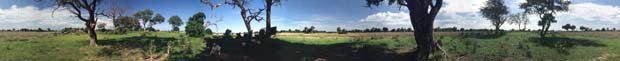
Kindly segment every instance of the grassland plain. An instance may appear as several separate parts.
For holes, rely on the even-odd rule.
[[[175,42],[170,44],[172,47],[172,52],[169,56],[169,60],[180,59],[190,59],[195,58],[192,56],[200,53],[202,48],[205,47],[202,38],[186,37],[180,36],[184,33],[166,32],[130,32],[126,34],[113,34],[100,32],[98,35],[99,39],[98,44],[101,46],[97,47],[88,46],[87,43],[88,38],[86,34],[60,34],[52,32],[0,32],[0,52],[0,61],[72,61],[102,61],[125,60],[133,61],[134,60],[142,60],[138,58],[145,56],[161,55],[165,53],[167,49],[164,45],[168,45],[168,43],[158,43],[161,42],[178,41],[187,40],[188,42],[183,43]]]
[[[59,34],[52,32],[0,32],[0,61],[86,61],[135,60],[140,60],[139,57],[148,56],[166,53],[166,46],[172,46],[172,51],[168,57],[162,59],[174,61],[189,59],[196,59],[195,55],[199,54],[205,46],[202,38],[188,37],[183,37],[183,33],[167,32],[130,32],[127,34],[116,34],[102,33],[98,34],[100,47],[92,47],[87,45],[88,38],[86,34]],[[484,32],[437,32],[436,39],[441,41],[442,47],[448,54],[448,56],[434,58],[443,61],[453,61],[457,60],[466,61],[573,61],[616,61],[620,60],[620,32],[557,32],[547,38],[540,38],[535,32],[509,32],[497,35]],[[279,33],[276,38],[289,43],[282,46],[278,52],[282,61],[295,61],[312,60],[316,58],[323,58],[336,61],[341,60],[365,60],[368,58],[392,58],[395,56],[382,56],[375,51],[398,55],[405,55],[412,52],[415,46],[415,42],[411,34],[407,32],[390,32],[386,33],[352,33],[346,34],[324,33],[314,33],[310,34],[296,33]],[[181,41],[182,40],[187,40],[187,42]]]
[[[535,32],[511,32],[500,34],[492,34],[485,32],[438,32],[436,35],[436,39],[441,41],[442,47],[448,54],[448,56],[440,57],[435,57],[435,59],[446,61],[453,61],[457,60],[474,61],[519,61],[523,60],[528,61],[616,61],[620,60],[619,53],[620,55],[620,36],[620,32],[557,32],[546,38],[540,38]],[[415,43],[410,35],[411,33],[402,32],[400,33],[381,33],[377,34],[373,33],[357,33],[343,34],[321,33],[312,34],[292,33],[282,33],[275,37],[279,38],[288,42],[312,45],[335,45],[353,43],[350,47],[371,46],[377,46],[383,48],[388,48],[385,51],[397,53],[405,53],[414,51],[410,48],[415,48]],[[323,48],[309,47],[286,47],[290,50],[298,50],[294,53],[317,54],[321,54],[321,50],[329,52],[334,52],[343,51],[339,49]],[[310,50],[305,52],[302,50]]]

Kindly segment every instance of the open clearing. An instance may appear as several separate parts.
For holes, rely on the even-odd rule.
[[[100,47],[92,47],[87,45],[87,34],[59,34],[51,32],[0,32],[0,52],[0,61],[39,61],[43,60],[60,61],[84,61],[101,60],[105,61],[114,60],[143,60],[138,57],[151,56],[163,56],[168,49],[167,46],[171,46],[171,52],[167,58],[159,58],[165,60],[198,59],[195,55],[199,55],[204,49],[204,42],[201,38],[187,37],[182,37],[183,33],[157,32],[131,32],[127,34],[112,34],[102,33],[98,34],[100,39],[99,43]],[[499,35],[486,34],[486,32],[437,32],[436,36],[436,40],[441,40],[442,47],[448,54],[448,56],[440,57],[434,56],[434,59],[445,61],[463,60],[468,61],[522,61],[588,61],[592,60],[603,61],[620,61],[620,32],[557,32],[545,39],[541,38],[535,32],[509,32]],[[397,58],[407,58],[407,54],[412,52],[415,46],[415,42],[411,32],[381,32],[377,33],[350,33],[346,34],[326,33],[314,33],[310,34],[296,33],[279,33],[275,38],[288,44],[282,44],[277,51],[279,59],[283,61],[293,61],[312,60],[320,58],[332,61],[345,60],[369,60],[388,59],[401,60]],[[188,42],[179,42],[179,40],[185,40]]]

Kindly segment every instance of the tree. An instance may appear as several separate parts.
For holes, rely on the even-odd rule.
[[[575,31],[576,27],[575,25],[572,25],[568,28],[571,29],[573,31]]]
[[[204,32],[206,35],[212,35],[213,33],[211,29],[207,28]]]
[[[565,24],[567,25],[562,26],[562,29],[565,29],[567,32],[568,30],[571,25],[569,24]]]
[[[113,25],[117,30],[120,25],[119,23],[118,25],[119,19],[120,17],[124,16],[125,13],[129,10],[128,6],[121,6],[119,5],[120,1],[119,3],[120,0],[108,0],[111,1],[111,5],[110,3],[108,7],[108,12],[104,13],[104,17],[105,16],[112,19],[113,23]]]
[[[179,31],[179,28],[177,28],[183,24],[182,19],[179,19],[181,18],[177,15],[173,15],[175,16],[170,17],[168,23],[173,27],[172,31]]]
[[[383,27],[382,30],[384,32],[389,32],[389,28],[385,27]]]
[[[102,31],[106,29],[105,28],[106,24],[105,23],[101,23],[96,27],[98,28],[102,30]]]
[[[275,4],[276,5],[280,5],[281,4],[281,0],[265,0],[266,6],[266,26],[265,31],[267,31],[272,30],[268,28],[271,28],[271,7]],[[269,33],[268,31],[267,33]]]
[[[337,27],[337,30],[336,30],[338,34],[346,34],[346,30],[340,27]]]
[[[488,0],[485,4],[487,5],[479,10],[481,11],[481,12],[484,17],[490,20],[493,26],[495,26],[495,33],[499,33],[500,29],[500,28],[506,21],[507,20],[503,17],[510,12],[507,11],[508,7],[505,6],[503,0]]]
[[[538,14],[538,17],[540,17],[541,21],[537,22],[540,23],[537,25],[542,26],[542,28],[540,32],[540,36],[543,37],[548,33],[548,29],[550,28],[551,23],[553,23],[557,22],[555,19],[555,17],[553,15],[558,12],[562,12],[570,10],[569,9],[569,7],[568,7],[571,2],[567,0],[526,0],[526,3],[522,3],[520,6],[520,8],[525,10],[526,13],[531,14]]]
[[[83,25],[85,25],[90,38],[89,45],[93,46],[97,46],[96,42],[97,40],[97,36],[95,30],[95,28],[97,20],[95,19],[97,15],[101,12],[97,10],[102,0],[57,0],[55,1],[57,6],[57,8],[68,8],[71,13],[76,17],[86,23]],[[87,13],[87,15],[83,17],[83,13]]]
[[[201,25],[204,24],[204,21],[206,17],[204,13],[203,12],[199,12],[193,15],[193,16],[189,18],[189,21],[188,21],[186,26],[185,29],[186,34],[192,37],[201,37],[205,34],[202,32],[206,29]]]
[[[580,28],[578,29],[585,31],[591,31],[591,28],[586,27],[584,26],[580,26]]]
[[[146,10],[139,11],[133,14],[134,17],[142,20],[142,26],[146,27],[147,24],[150,20],[151,22],[151,19],[153,15],[153,11],[150,9],[144,9]]]
[[[527,19],[527,14],[525,13],[519,13],[515,14],[512,14],[508,16],[509,22],[510,24],[514,24],[518,25],[519,29],[524,30],[528,27],[525,26],[529,23],[528,17]],[[524,27],[521,27],[522,26]]]
[[[165,19],[162,15],[158,13],[158,14],[155,15],[149,22],[149,28],[152,28],[152,26],[163,22],[165,21]]]
[[[416,45],[416,50],[413,54],[415,61],[429,61],[428,57],[430,53],[431,52],[432,52],[431,48],[437,47],[431,44],[435,43],[433,41],[433,27],[434,21],[436,16],[443,4],[443,0],[387,0],[388,6],[389,5],[395,5],[404,6],[408,8],[410,20],[413,27],[415,29],[414,34],[417,46]],[[386,0],[366,0],[368,2],[366,3],[367,7],[370,7],[375,6],[379,6],[379,4],[385,4],[382,2],[386,1]]]
[[[263,19],[260,15],[264,9],[258,9],[258,11],[254,12],[253,13],[252,9],[246,7],[249,3],[249,1],[247,0],[226,0],[222,3],[214,3],[208,0],[199,0],[203,3],[208,5],[212,8],[216,8],[224,4],[233,6],[234,7],[238,7],[240,9],[240,13],[247,30],[247,35],[252,35],[253,31],[250,25],[251,21],[262,21]]]
[[[124,32],[128,30],[137,30],[141,28],[140,21],[139,19],[132,17],[126,16],[123,16],[119,17],[117,21],[114,22],[116,29],[116,30],[120,30],[120,31]]]

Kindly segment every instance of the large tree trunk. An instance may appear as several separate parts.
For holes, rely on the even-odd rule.
[[[430,2],[421,2],[424,4],[420,5],[414,5],[414,3],[421,3],[418,1],[406,0],[408,4],[409,14],[411,23],[414,29],[414,36],[416,41],[417,47],[416,45],[416,50],[413,54],[414,57],[413,57],[415,61],[429,61],[429,57],[428,57],[432,51],[433,45],[432,47],[433,41],[433,29],[434,19],[438,11],[441,6],[441,4],[439,4],[437,8],[431,8],[430,12],[431,11],[429,14],[429,8]]]
[[[266,28],[265,29],[266,33],[270,33],[269,30],[270,32],[271,24],[271,12],[272,0],[266,0],[266,8],[267,6],[266,11]]]
[[[499,34],[500,30],[500,26],[502,25],[496,25],[495,28],[495,34]]]
[[[92,22],[86,22],[86,24],[85,24],[87,29],[86,29],[89,34],[90,39],[89,44],[89,45],[93,46],[97,46],[96,42],[97,40],[97,35],[96,34],[94,21]]]

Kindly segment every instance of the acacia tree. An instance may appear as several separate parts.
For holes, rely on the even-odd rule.
[[[143,25],[146,29],[147,26],[146,26],[149,21],[151,21],[151,19],[153,15],[153,11],[150,9],[144,9],[146,10],[139,11],[133,14],[134,17],[142,20],[142,27]]]
[[[509,22],[510,24],[514,24],[518,25],[518,28],[522,30],[524,30],[528,27],[526,27],[529,22],[529,20],[526,15],[528,14],[524,13],[518,13],[516,14],[512,14],[508,16]],[[522,26],[524,27],[521,27]]]
[[[118,25],[114,27],[118,28],[116,29],[119,30],[122,32],[123,32],[127,30],[135,30],[133,31],[140,29],[141,27],[140,21],[139,19],[128,16],[121,16],[117,19],[119,20],[113,23]]]
[[[150,20],[149,21],[149,28],[154,29],[152,26],[163,22],[165,21],[165,19],[162,15],[158,13],[159,14],[157,14]]]
[[[247,0],[225,0],[224,2],[220,3],[214,3],[208,0],[199,0],[203,3],[208,5],[212,8],[216,8],[224,4],[233,6],[234,7],[238,7],[240,9],[240,13],[245,25],[248,32],[247,31],[247,35],[252,35],[253,31],[250,25],[251,21],[262,21],[263,19],[263,18],[259,16],[264,9],[258,9],[258,11],[254,12],[253,13],[252,9],[246,7],[249,3],[249,1]]]
[[[183,24],[182,19],[179,19],[181,18],[177,15],[173,15],[175,16],[170,17],[168,21],[169,24],[173,27],[172,31],[179,31],[179,28],[177,28]]]
[[[567,24],[563,26],[562,25],[562,29],[566,29],[564,30],[569,31],[569,28],[570,30],[572,25],[568,24]]]
[[[93,46],[97,46],[96,42],[97,40],[97,36],[95,30],[95,28],[97,20],[95,19],[97,16],[101,11],[97,11],[98,7],[99,4],[100,6],[101,0],[55,0],[58,9],[59,8],[68,8],[70,12],[82,21],[85,22],[86,29],[89,34],[90,39],[89,44],[89,45]],[[88,14],[85,16],[83,16],[83,14]]]
[[[543,27],[542,28],[540,32],[540,36],[544,38],[548,31],[548,30],[550,27],[551,23],[553,23],[557,22],[555,19],[555,17],[553,15],[558,12],[564,12],[569,10],[569,7],[568,7],[571,2],[568,0],[526,0],[526,3],[522,3],[520,6],[520,8],[525,10],[528,14],[537,14],[539,18],[540,16],[541,21],[540,22],[539,20],[538,25]]]
[[[433,45],[433,27],[434,21],[436,16],[443,4],[443,0],[365,0],[367,1],[366,6],[367,4],[367,7],[377,6],[381,4],[385,1],[387,1],[389,5],[393,5],[404,6],[408,8],[410,20],[413,27],[414,33],[415,38],[417,46],[416,45],[416,50],[413,54],[415,61],[429,61],[428,57],[430,53],[432,48],[437,47]]]
[[[280,5],[281,4],[281,0],[265,0],[266,6],[266,23],[265,32],[266,30],[268,34],[269,33],[271,26],[271,7],[275,4],[276,5]]]
[[[507,11],[507,7],[504,4],[503,0],[488,0],[485,4],[487,5],[479,10],[481,11],[481,12],[484,17],[490,20],[493,26],[495,26],[495,33],[499,33],[500,29],[500,28],[506,21],[505,17],[504,16],[510,12]]]

